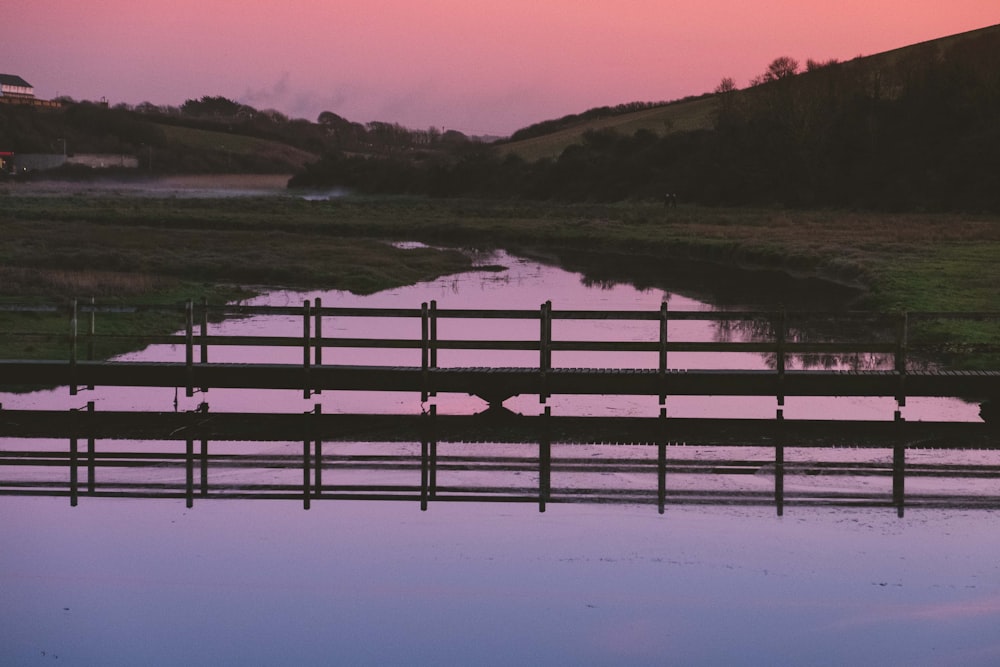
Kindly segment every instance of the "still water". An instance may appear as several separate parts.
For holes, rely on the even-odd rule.
[[[668,506],[663,516],[650,506],[552,505],[542,514],[532,505],[432,503],[427,513],[410,503],[317,501],[307,513],[295,502],[204,501],[187,510],[183,500],[115,500],[83,497],[75,509],[63,499],[3,497],[0,504],[5,546],[0,551],[0,664],[158,665],[397,664],[762,664],[996,664],[1000,659],[1000,564],[995,511],[909,509],[902,519],[886,508],[791,508],[778,518],[772,508]],[[481,259],[508,270],[473,272],[365,297],[339,293],[269,293],[256,302],[292,306],[320,296],[326,306],[414,307],[433,299],[443,308],[536,308],[550,298],[555,309],[656,310],[665,298],[675,310],[710,309],[706,301],[687,295],[621,285],[587,286],[578,274],[502,254]],[[225,392],[212,389],[206,396],[177,397],[182,411],[207,399],[213,411],[260,409],[303,413],[319,402],[325,412],[420,412],[420,397],[390,393],[360,397],[333,391],[305,400],[299,392]],[[63,409],[94,400],[98,409],[173,409],[174,391],[100,389],[72,398],[63,390],[0,397],[5,407]],[[892,419],[893,401],[787,399],[785,416]],[[747,400],[668,399],[672,416],[773,417],[775,399]],[[603,399],[551,398],[552,414],[656,416],[657,398]],[[977,407],[957,401],[911,401],[904,410],[908,420],[975,420]],[[247,319],[216,324],[213,333],[299,334],[302,322]],[[486,407],[476,397],[440,396],[434,401],[441,413],[470,414]],[[606,321],[573,337],[648,338],[643,329],[602,331]],[[679,321],[670,338],[714,339],[720,332]],[[161,345],[132,355],[144,359],[180,359],[184,351]],[[537,396],[508,400],[507,407],[526,415],[540,412]],[[245,360],[259,350],[212,350],[213,361]],[[765,361],[748,354],[721,362],[734,367],[758,368]],[[669,365],[690,368],[717,362],[695,356],[677,356]],[[600,365],[655,366],[641,356]],[[374,363],[358,351],[342,351],[354,363]],[[462,331],[462,337],[497,336],[488,331]],[[580,365],[580,360],[554,357],[554,365]],[[442,354],[441,366],[469,362]],[[512,359],[509,365],[533,365],[534,359]],[[523,336],[538,336],[535,322]]]

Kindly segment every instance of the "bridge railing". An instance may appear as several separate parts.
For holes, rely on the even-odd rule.
[[[890,355],[892,369],[905,370],[910,350],[943,353],[988,353],[1000,351],[1000,312],[936,312],[912,313],[773,311],[690,311],[669,309],[665,302],[658,311],[618,310],[554,310],[550,301],[535,309],[443,309],[433,301],[416,308],[363,308],[323,306],[318,298],[298,306],[209,305],[205,303],[108,305],[77,301],[67,305],[0,304],[0,317],[18,314],[29,317],[18,325],[0,328],[0,339],[45,342],[34,348],[46,355],[3,355],[13,359],[28,356],[58,359],[103,356],[98,352],[115,342],[132,348],[155,344],[185,346],[207,357],[208,347],[237,346],[309,348],[314,363],[322,363],[324,349],[335,348],[419,350],[424,364],[435,368],[441,350],[537,351],[539,368],[552,368],[552,352],[656,352],[660,369],[666,369],[670,352],[742,352],[773,355],[775,367],[802,355],[873,354]],[[538,334],[521,338],[440,336],[440,324],[450,320],[478,321],[501,320],[535,320]],[[652,335],[625,340],[608,337],[599,340],[553,336],[553,323],[590,321],[651,323]],[[250,316],[282,317],[301,320],[301,332],[294,335],[224,335],[210,332],[211,322]],[[331,324],[357,318],[388,318],[410,323],[408,336],[358,336],[330,335]],[[714,340],[694,340],[671,333],[668,324],[694,321],[715,324]],[[979,323],[972,340],[959,340],[954,333],[955,323]],[[406,325],[392,326],[396,331],[406,331]],[[489,333],[501,333],[494,326]]]
[[[913,313],[766,311],[707,311],[673,310],[664,302],[659,310],[555,310],[548,301],[536,309],[444,309],[432,301],[415,308],[325,307],[320,299],[293,306],[216,305],[191,301],[175,305],[100,305],[92,299],[63,305],[0,305],[0,319],[20,314],[19,326],[0,328],[0,338],[37,346],[32,356],[68,360],[72,364],[154,344],[175,346],[183,351],[185,365],[209,364],[212,348],[239,346],[298,349],[302,366],[351,365],[351,357],[337,351],[350,349],[411,350],[414,354],[404,366],[428,370],[441,368],[441,352],[528,352],[533,365],[540,374],[567,366],[558,363],[560,354],[572,359],[587,359],[586,354],[645,353],[643,363],[626,362],[617,367],[667,373],[673,366],[671,353],[745,353],[761,355],[778,376],[778,402],[782,404],[781,380],[790,364],[814,358],[819,366],[841,363],[846,355],[867,355],[864,370],[890,370],[900,375],[898,401],[905,405],[905,374],[930,354],[996,354],[1000,312]],[[255,316],[285,319],[284,335],[231,335],[212,332],[212,327],[223,320]],[[344,323],[375,318],[391,321],[388,334],[360,334]],[[708,322],[714,326],[711,341],[681,333],[686,322]],[[597,337],[578,336],[587,321],[610,323],[611,332]],[[622,336],[613,326],[617,323],[648,323],[644,333]],[[969,341],[955,343],[958,322],[975,336]],[[486,327],[480,337],[470,335],[469,321]],[[443,332],[453,320],[463,322],[454,336]],[[601,367],[607,367],[607,356],[593,356]],[[579,366],[593,367],[585,360]]]

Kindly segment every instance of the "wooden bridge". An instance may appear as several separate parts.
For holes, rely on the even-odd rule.
[[[183,313],[183,333],[166,335],[98,334],[95,316],[119,318],[166,310],[156,306],[109,307],[74,303],[69,310],[66,354],[62,359],[0,360],[0,386],[67,385],[74,394],[81,386],[152,386],[185,388],[188,395],[214,388],[260,388],[301,390],[306,397],[325,390],[420,392],[423,401],[439,393],[476,394],[497,410],[512,395],[537,395],[542,403],[555,394],[658,396],[662,406],[670,395],[775,396],[780,411],[786,396],[858,396],[895,398],[901,407],[909,396],[985,398],[1000,396],[1000,371],[942,371],[912,361],[914,346],[908,335],[913,323],[976,319],[996,327],[1000,313],[797,313],[750,311],[728,312],[676,311],[664,304],[659,311],[557,311],[547,302],[537,310],[446,310],[432,302],[415,309],[329,308],[317,300],[298,307],[215,307],[191,302],[166,312]],[[583,323],[589,321],[648,323],[652,335],[644,340],[578,340],[553,337],[553,322]],[[300,334],[280,336],[239,336],[211,334],[209,321],[253,315],[300,319]],[[173,345],[183,350],[183,359],[156,362],[92,360],[94,347],[110,341]],[[672,353],[754,353],[767,359],[767,367],[760,370],[671,368]],[[495,333],[514,322],[535,321],[538,337],[475,339],[439,336],[439,324],[451,320],[487,322]],[[210,361],[210,349],[223,346],[300,349],[301,363],[223,363]],[[538,354],[533,366],[440,366],[439,355],[448,351]],[[553,364],[553,354],[600,355],[608,353],[646,353],[657,360],[655,365],[565,367]],[[672,322],[711,321],[722,331],[750,331],[757,340],[683,340],[669,335]],[[328,335],[334,324],[388,317],[394,330],[415,332],[409,337],[353,337]],[[351,364],[351,349],[410,350],[420,355],[407,365]],[[836,360],[851,355],[879,362],[851,370],[788,368],[793,361],[811,358]],[[942,343],[930,341],[917,344],[917,353],[935,353]],[[49,337],[41,332],[7,332],[18,337]]]

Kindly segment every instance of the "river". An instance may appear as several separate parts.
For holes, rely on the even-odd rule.
[[[669,505],[663,515],[643,505],[552,505],[542,514],[536,506],[495,503],[432,503],[426,513],[410,502],[317,501],[308,512],[293,501],[210,500],[186,509],[183,500],[123,500],[83,497],[73,509],[64,498],[2,497],[0,503],[5,546],[0,553],[0,664],[207,665],[332,664],[545,664],[549,665],[672,664],[997,664],[1000,646],[995,632],[1000,616],[1000,533],[991,529],[996,511],[909,509],[903,518],[885,507],[795,507],[776,517],[773,507]],[[502,253],[480,257],[483,264],[507,266],[505,271],[476,271],[363,297],[339,292],[268,292],[254,303],[294,306],[320,297],[326,306],[414,307],[434,299],[441,308],[535,308],[550,299],[556,309],[657,310],[664,299],[673,310],[696,310],[714,307],[689,293],[585,280],[577,273]],[[177,400],[182,411],[207,400],[214,412],[257,409],[301,413],[320,403],[324,412],[413,412],[426,409],[419,396],[330,392],[304,400],[299,392],[211,392]],[[0,397],[4,407],[64,409],[94,401],[98,409],[171,410],[174,391],[99,389],[73,397],[63,389]],[[671,416],[773,417],[776,399],[671,398],[667,401]],[[842,418],[892,419],[895,401],[787,399],[786,418],[838,415]],[[657,399],[555,398],[547,403],[553,414],[656,416]],[[907,419],[974,421],[977,407],[957,400],[910,400],[905,409]],[[297,334],[302,321],[249,318],[213,324],[213,333]],[[745,355],[718,362],[695,356],[672,357],[671,367],[696,367],[711,363],[750,368],[766,363],[759,356]],[[472,414],[486,406],[476,397],[440,396],[433,400],[442,414]],[[675,322],[670,335],[711,340],[722,334],[707,324]],[[576,335],[625,339],[649,335],[604,322]],[[184,350],[157,345],[129,357],[177,360]],[[506,406],[525,415],[540,412],[538,397],[515,397]],[[260,352],[232,349],[213,353],[213,361],[240,361]],[[608,359],[608,365],[652,365],[653,361]],[[372,363],[372,358],[352,350],[350,363]],[[457,352],[441,365],[467,363]],[[979,482],[995,494],[996,478]],[[577,360],[553,358],[555,364],[573,365]],[[495,335],[488,329],[462,335]]]

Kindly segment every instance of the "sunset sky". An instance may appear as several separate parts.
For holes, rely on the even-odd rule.
[[[79,99],[176,105],[204,95],[222,95],[261,109],[274,108],[292,117],[314,120],[325,109],[355,121],[381,120],[421,129],[433,126],[476,134],[507,134],[525,125],[602,105],[675,99],[712,90],[723,76],[733,77],[742,88],[776,56],[787,55],[800,60],[851,59],[922,41],[1000,23],[999,0],[506,0],[488,3],[471,0],[97,0],[0,0],[4,36],[0,43],[0,72],[19,75],[34,85],[38,97],[70,96]]]

